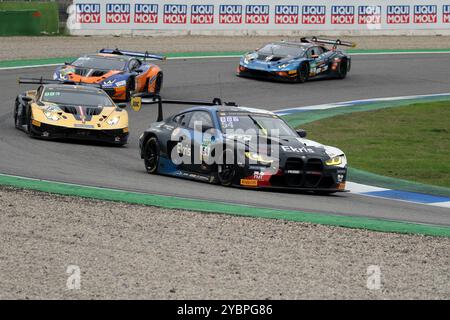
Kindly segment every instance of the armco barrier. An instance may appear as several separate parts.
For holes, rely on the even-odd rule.
[[[256,33],[277,31],[291,33],[304,31],[330,32],[351,32],[355,34],[365,32],[380,34],[400,32],[406,33],[417,32],[434,33],[438,30],[450,32],[450,2],[446,0],[398,0],[391,4],[385,0],[319,0],[309,1],[287,0],[262,0],[249,2],[248,0],[133,0],[128,1],[118,0],[74,0],[74,5],[69,8],[68,26],[72,34],[127,33],[142,33],[146,31],[211,32],[220,33],[245,31]]]
[[[53,34],[57,34],[59,30],[58,3],[54,2],[40,2],[34,1],[30,2],[20,1],[7,1],[5,2],[0,2],[0,11],[5,12],[0,21],[0,30],[12,30],[8,24],[11,23],[11,19],[3,19],[4,15],[9,16],[8,12],[27,11],[31,11],[35,12],[33,17],[26,20],[20,20],[26,25],[31,24],[28,26],[24,26],[20,30],[28,31],[25,33],[6,33],[0,32],[0,35],[6,36],[19,35]],[[37,34],[34,25],[37,19],[39,21]],[[20,13],[18,19],[22,19]],[[14,20],[13,23],[17,23]]]

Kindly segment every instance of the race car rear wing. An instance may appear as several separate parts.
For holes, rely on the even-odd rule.
[[[19,78],[18,81],[19,84],[40,84],[38,85],[47,84],[63,84],[70,85],[87,86],[99,88],[103,87],[99,84],[91,83],[87,83],[77,82],[69,80],[45,79],[43,77],[39,78]]]
[[[163,121],[163,104],[191,105],[194,106],[218,106],[222,105],[233,106],[237,106],[236,103],[232,102],[223,103],[220,98],[215,98],[211,101],[195,101],[177,100],[163,99],[161,96],[157,95],[144,99],[142,99],[142,95],[137,95],[133,96],[131,103],[133,107],[134,99],[140,99],[139,103],[151,105],[156,104],[158,105],[158,109],[157,122]]]
[[[104,49],[99,50],[99,53],[113,54],[117,55],[121,55],[144,58],[144,60],[149,59],[162,60],[166,60],[165,56],[153,54],[146,51],[147,52],[139,52],[123,50],[115,49],[108,49],[102,48]]]
[[[303,37],[305,38],[301,38],[301,42],[308,43],[313,43],[328,44],[333,45],[333,48],[336,48],[337,46],[356,47],[356,43],[344,41],[342,41],[339,39],[334,40],[328,39],[320,39],[316,37],[307,38]]]

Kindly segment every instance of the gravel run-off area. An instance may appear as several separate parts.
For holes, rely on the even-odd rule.
[[[0,299],[94,299],[98,298],[151,299],[360,299],[450,299],[450,239],[384,233],[273,220],[181,211],[52,195],[2,187],[0,193]],[[67,268],[71,265],[78,266],[81,272],[81,289],[67,289]],[[381,288],[369,290],[367,286],[367,267],[377,265],[381,273]]]
[[[0,47],[0,60],[35,58],[70,57],[96,51],[101,48],[121,48],[131,50],[140,50],[159,53],[180,52],[250,51],[268,42],[280,40],[299,40],[298,37],[262,36],[231,36],[227,37],[207,36],[147,37],[140,36],[132,37],[97,36],[85,36],[83,37],[1,37],[2,43]],[[450,48],[450,36],[381,36],[365,37],[347,36],[340,39],[356,42],[356,49],[435,49]]]

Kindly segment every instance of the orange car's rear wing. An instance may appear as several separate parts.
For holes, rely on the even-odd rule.
[[[155,54],[147,52],[139,52],[123,50],[115,49],[108,49],[104,48],[100,50],[99,49],[99,53],[111,54],[118,55],[122,55],[134,57],[139,57],[145,59],[166,60],[165,56]]]
[[[316,43],[333,45],[334,48],[338,47],[336,46],[356,47],[356,43],[346,41],[342,41],[339,39],[331,40],[333,39],[320,39],[316,37],[313,37],[309,38],[301,38],[301,42],[312,43]]]

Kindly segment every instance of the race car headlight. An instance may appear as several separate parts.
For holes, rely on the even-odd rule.
[[[111,126],[117,125],[119,123],[120,117],[114,117],[112,118],[108,120],[107,119],[107,123]]]
[[[291,64],[288,63],[283,64],[278,66],[279,69],[283,69],[289,66]]]
[[[344,155],[340,155],[332,158],[326,161],[325,164],[328,166],[345,166],[346,164],[346,158]]]
[[[117,80],[113,79],[111,80],[107,80],[103,81],[102,85],[107,87],[112,86],[115,82]]]
[[[250,54],[246,54],[244,57],[244,63],[247,64],[252,60],[256,59],[257,55],[256,53],[248,53]]]
[[[43,110],[43,112],[47,119],[54,121],[58,121],[60,119],[60,115],[58,113],[63,111],[58,107],[56,106],[49,106]]]
[[[248,159],[264,164],[270,164],[274,162],[274,160],[268,157],[267,156],[252,152],[246,152],[245,155]]]

